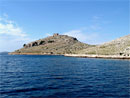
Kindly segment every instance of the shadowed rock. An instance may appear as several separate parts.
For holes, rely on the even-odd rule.
[[[40,41],[39,45],[44,45],[45,43],[45,41]]]
[[[38,44],[39,43],[35,42],[33,43],[32,44],[32,48],[34,46],[38,46]]]

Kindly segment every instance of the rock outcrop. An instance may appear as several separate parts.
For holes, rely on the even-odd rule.
[[[120,55],[126,56],[130,56],[130,47],[128,47],[122,52],[120,52]]]

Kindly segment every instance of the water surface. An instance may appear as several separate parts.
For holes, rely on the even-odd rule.
[[[102,97],[111,98],[129,98],[129,93],[130,88],[129,81],[129,75],[130,61],[126,60],[115,60],[105,59],[83,58],[78,58],[59,56],[54,56],[28,55],[0,55],[0,98],[104,98]]]

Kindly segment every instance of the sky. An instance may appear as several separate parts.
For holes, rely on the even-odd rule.
[[[24,43],[26,43],[43,38],[44,38],[51,35],[55,33],[63,34],[75,37],[80,41],[85,43],[92,44],[101,44],[129,34],[130,34],[129,23],[129,12],[130,6],[129,8],[130,3],[129,0],[0,0],[0,52],[5,51],[9,51],[9,52],[13,51],[22,47]]]

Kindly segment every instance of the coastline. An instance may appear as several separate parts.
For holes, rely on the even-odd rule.
[[[11,52],[7,54],[12,55],[61,55],[63,54],[57,54],[45,53],[17,53]],[[64,56],[65,55],[63,55],[63,56]]]
[[[75,57],[88,58],[98,58],[111,59],[129,59],[130,61],[130,56],[126,56],[112,55],[95,55],[81,54],[57,54],[43,53],[7,53],[10,55],[62,55],[68,57]]]
[[[98,58],[111,59],[129,59],[130,61],[130,56],[126,56],[112,55],[94,55],[80,54],[65,54],[64,56],[72,57],[76,57],[87,58]]]

